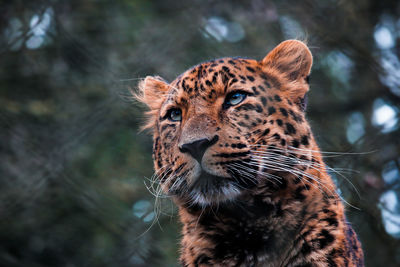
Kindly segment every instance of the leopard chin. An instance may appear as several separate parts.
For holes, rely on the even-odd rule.
[[[199,176],[193,183],[189,189],[189,195],[192,203],[202,206],[218,205],[222,202],[231,201],[235,200],[242,192],[240,185],[233,181],[231,177],[225,177],[213,175],[203,170]]]
[[[203,166],[197,163],[193,169],[194,169],[192,176],[187,178],[190,182],[185,190],[182,190],[183,194],[179,194],[176,197],[184,199],[194,205],[207,206],[212,206],[219,205],[225,202],[234,202],[240,195],[256,186],[257,177],[248,173],[244,177],[245,170],[240,170],[236,169],[228,170],[226,175],[221,175],[212,169]]]

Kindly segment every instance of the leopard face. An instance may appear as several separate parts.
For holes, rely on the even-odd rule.
[[[188,70],[169,84],[157,77],[147,77],[139,86],[140,91],[137,97],[150,107],[147,128],[152,128],[154,139],[153,156],[156,176],[164,191],[179,201],[203,205],[217,205],[222,202],[232,201],[261,187],[269,186],[271,191],[282,183],[288,183],[281,180],[281,172],[302,172],[312,160],[310,146],[313,141],[309,127],[304,116],[304,99],[309,88],[307,80],[312,63],[312,56],[306,45],[299,41],[290,40],[282,43],[260,61],[240,58],[225,58],[202,63]]]

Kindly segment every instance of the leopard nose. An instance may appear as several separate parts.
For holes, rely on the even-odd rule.
[[[205,138],[188,143],[181,145],[179,148],[182,153],[187,153],[189,154],[200,163],[204,154],[207,149],[208,148],[213,145],[217,142],[219,138],[216,134],[211,140],[207,138]]]

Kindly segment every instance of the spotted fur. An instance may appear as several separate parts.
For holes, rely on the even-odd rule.
[[[322,157],[305,117],[306,94],[309,89],[308,78],[312,63],[311,53],[304,43],[293,39],[282,43],[274,49],[261,61],[239,58],[224,58],[202,63],[188,70],[169,84],[158,77],[148,77],[140,84],[137,98],[149,106],[149,118],[145,128],[153,129],[154,143],[153,156],[156,176],[164,192],[172,197],[179,208],[180,219],[183,224],[180,261],[183,266],[364,266],[361,246],[352,228],[346,220],[343,206],[323,162]]]

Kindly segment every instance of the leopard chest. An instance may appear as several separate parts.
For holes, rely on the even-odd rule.
[[[298,231],[301,212],[297,212],[287,209],[280,202],[276,203],[268,203],[261,200],[261,198],[254,198],[250,204],[234,205],[227,205],[221,206],[212,210],[200,210],[196,211],[194,207],[181,213],[183,222],[185,226],[183,233],[184,236],[182,252],[183,252],[182,258],[187,263],[192,262],[194,267],[200,264],[227,266],[256,266],[281,262],[295,238],[294,237]],[[298,220],[293,220],[294,212],[298,216]]]

